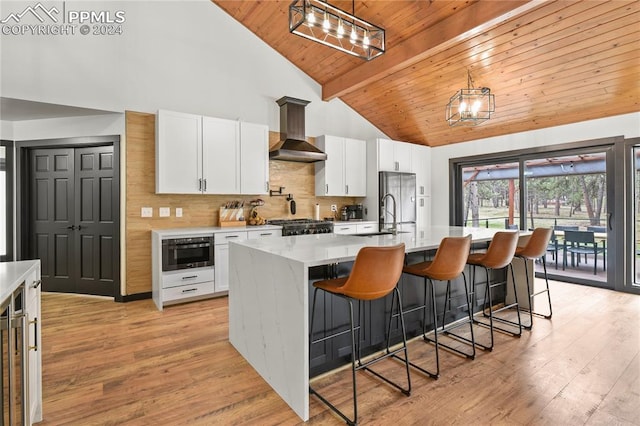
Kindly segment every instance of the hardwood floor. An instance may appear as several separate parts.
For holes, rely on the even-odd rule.
[[[227,299],[221,298],[170,307],[159,313],[150,300],[119,304],[105,298],[45,293],[42,299],[42,319],[44,425],[129,425],[299,424],[298,418],[231,346],[227,339]],[[412,395],[407,397],[363,372],[358,375],[361,424],[410,424],[625,425],[640,424],[640,297],[596,288],[552,282],[553,320],[534,319],[534,328],[519,338],[498,334],[494,352],[480,352],[472,362],[442,350],[441,357],[442,374],[438,381],[412,373]],[[327,396],[345,402],[344,409],[349,413],[350,372],[329,375],[313,382]],[[312,396],[310,424],[345,424]],[[420,362],[430,362],[434,347],[417,340],[409,344],[411,358]],[[390,360],[377,365],[379,370],[393,369],[402,375],[398,362]]]

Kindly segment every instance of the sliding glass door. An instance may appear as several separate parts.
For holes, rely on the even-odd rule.
[[[550,275],[563,280],[611,287],[607,274],[607,248],[612,238],[608,231],[608,196],[606,165],[608,149],[594,152],[584,151],[562,155],[546,156],[539,158],[523,160],[523,167],[525,187],[526,213],[525,222],[529,230],[538,227],[551,227],[553,231],[547,254]]]
[[[557,280],[640,293],[640,145],[637,140],[631,141],[619,137],[549,147],[497,153],[452,160],[451,188],[455,191],[450,207],[452,225],[530,230],[539,227],[550,227],[554,232],[548,246],[546,261],[550,278]],[[538,273],[542,273],[542,266],[537,264]],[[633,188],[627,191],[619,188]]]

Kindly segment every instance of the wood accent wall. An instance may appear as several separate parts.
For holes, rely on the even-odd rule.
[[[151,292],[151,230],[156,229],[218,226],[218,208],[225,202],[231,200],[245,200],[246,204],[252,199],[259,198],[265,200],[265,205],[259,208],[260,215],[268,219],[283,218],[313,218],[315,204],[320,203],[321,217],[331,217],[330,205],[335,203],[339,210],[341,206],[363,201],[362,199],[346,197],[315,197],[315,168],[313,164],[278,161],[270,161],[270,185],[273,190],[281,186],[285,187],[282,193],[291,193],[297,205],[297,212],[295,216],[290,214],[286,196],[256,195],[252,196],[228,195],[199,195],[155,194],[155,114],[126,111],[126,117],[125,166],[126,174],[125,263],[125,286],[124,295]],[[141,218],[140,213],[142,207],[153,207],[153,218]],[[164,218],[159,217],[159,207],[171,207],[171,216]],[[279,132],[270,132],[270,146],[279,140]],[[183,218],[175,218],[175,210],[178,206],[183,209]]]

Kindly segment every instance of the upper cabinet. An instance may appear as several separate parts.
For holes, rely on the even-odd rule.
[[[366,196],[366,142],[361,140],[325,135],[316,138],[316,146],[327,154],[327,160],[315,163],[315,196],[341,196],[362,197]]]
[[[262,125],[160,110],[157,117],[156,160],[156,193],[205,194],[266,194],[268,190],[268,126]]]
[[[254,123],[240,122],[240,147],[241,169],[240,180],[241,193],[246,194],[264,194],[268,193],[269,171],[269,159],[268,126]]]
[[[203,192],[210,194],[237,194],[241,192],[240,181],[240,139],[239,122],[230,120],[207,117],[203,117],[202,121],[203,181]]]
[[[202,116],[160,110],[156,118],[156,193],[174,193],[193,194],[202,193],[203,180],[202,175]]]
[[[430,172],[431,170],[431,148],[426,146],[413,144],[411,146],[411,171],[416,174],[416,197],[431,196]]]
[[[378,157],[379,161],[378,166],[378,171],[412,172],[411,160],[412,150],[411,151],[412,144],[396,141],[384,139],[378,139]]]

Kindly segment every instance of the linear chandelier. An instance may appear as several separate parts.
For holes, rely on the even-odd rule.
[[[289,7],[289,31],[295,34],[355,56],[368,60],[375,58],[385,52],[385,30],[377,26],[356,17],[353,10],[351,14],[321,0],[294,0]],[[355,0],[352,0],[352,9],[355,9]]]
[[[488,87],[474,88],[470,72],[468,70],[468,84],[467,89],[461,89],[451,97],[446,107],[446,116],[449,126],[474,126],[483,123],[491,118],[491,113],[495,112],[495,107],[494,96]]]

